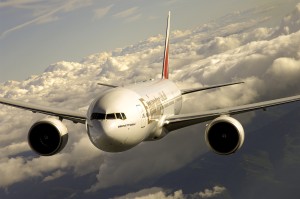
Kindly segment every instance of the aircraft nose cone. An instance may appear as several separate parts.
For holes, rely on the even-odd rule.
[[[130,106],[132,102],[127,100],[124,105],[124,100],[121,99],[130,97],[130,93],[134,97],[136,97],[134,93],[131,93],[127,90],[121,88],[114,90],[110,91],[99,96],[93,101],[89,107],[87,115],[87,122],[86,126],[91,142],[98,148],[104,151],[111,152],[119,152],[127,150],[140,143],[135,140],[133,141],[129,139],[133,136],[127,129],[123,128],[128,122],[128,118],[126,117],[124,112],[131,109],[127,107]],[[135,105],[132,107],[135,108]]]
[[[100,121],[102,120],[89,120],[87,123],[87,131],[90,139],[94,146],[104,151],[111,152],[118,152],[126,150],[129,148],[126,143],[127,138],[125,134],[121,132],[120,131],[116,123],[112,121],[106,120]]]
[[[90,120],[87,124],[87,131],[90,139],[94,146],[104,151],[108,151],[109,152],[114,151],[113,148],[114,143],[112,139],[111,139],[109,135],[110,135],[109,130],[104,126],[103,125],[101,121],[95,120]]]

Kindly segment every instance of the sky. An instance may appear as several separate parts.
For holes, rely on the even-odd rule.
[[[26,69],[9,67],[8,73],[0,71],[6,82],[2,83],[0,89],[0,96],[60,108],[84,112],[93,98],[107,88],[99,86],[97,82],[112,84],[126,84],[160,76],[163,56],[163,48],[167,11],[172,10],[170,44],[170,78],[176,82],[180,88],[209,85],[242,80],[246,84],[213,90],[188,96],[184,100],[183,113],[233,106],[299,94],[300,58],[300,5],[298,1],[210,1],[151,1],[110,1],[106,4],[101,1],[45,1],[26,0],[22,1],[0,1],[0,14],[11,20],[1,21],[1,62],[9,62],[5,59],[12,56],[14,61],[29,64]],[[216,155],[210,151],[204,140],[205,123],[175,131],[159,141],[143,143],[128,151],[116,154],[106,153],[95,148],[91,143],[86,133],[84,125],[63,121],[69,131],[69,140],[65,149],[60,153],[51,157],[40,157],[31,151],[27,143],[27,132],[31,125],[46,116],[4,106],[0,107],[0,198],[145,198],[187,199],[192,198],[299,198],[300,161],[299,114],[299,103],[240,115],[236,117],[244,126],[246,134],[244,145],[237,153],[226,157]],[[6,81],[15,79],[19,81]]]
[[[0,2],[0,82],[4,82],[8,80],[26,80],[30,75],[42,73],[47,66],[59,61],[79,61],[83,58],[91,54],[103,51],[110,51],[116,48],[121,48],[138,42],[152,36],[164,33],[165,29],[166,16],[169,9],[172,13],[172,30],[182,30],[192,28],[219,18],[229,13],[246,10],[252,7],[257,7],[264,6],[271,2],[278,7],[273,12],[273,19],[272,25],[279,22],[282,17],[295,5],[295,1],[269,0],[260,1],[258,0],[248,0],[244,1],[234,0],[228,0],[224,1],[216,0],[207,1],[203,0],[169,0],[163,1],[155,0],[151,1],[143,0],[115,0],[105,1],[101,0],[97,1],[93,0],[69,0],[63,1],[53,0],[49,1],[41,0],[5,0]]]

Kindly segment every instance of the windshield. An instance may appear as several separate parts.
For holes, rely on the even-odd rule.
[[[124,120],[126,119],[126,115],[123,113],[110,113],[106,114],[102,113],[92,113],[91,118],[91,120],[106,120],[119,119]]]

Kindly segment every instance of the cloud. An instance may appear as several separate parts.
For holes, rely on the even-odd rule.
[[[193,30],[171,32],[170,63],[171,78],[182,87],[197,86],[244,80],[246,84],[213,90],[185,97],[183,112],[192,112],[237,105],[292,95],[299,93],[300,87],[297,83],[300,71],[298,67],[300,60],[300,32],[295,30],[292,34],[273,36],[277,29],[261,27],[257,28],[261,21],[257,20],[248,21],[241,23],[235,18],[225,24],[207,24]],[[89,179],[89,183],[82,189],[87,189],[87,194],[116,186],[136,184],[143,181],[157,178],[183,167],[208,151],[203,135],[204,125],[196,125],[171,133],[164,139],[154,142],[143,143],[129,151],[117,154],[104,153],[95,148],[90,142],[83,125],[64,122],[70,131],[70,140],[65,150],[61,153],[52,157],[36,157],[25,144],[26,134],[31,124],[45,116],[12,108],[1,106],[0,116],[0,144],[1,148],[0,163],[0,187],[7,187],[31,179],[39,181],[53,181],[57,178],[62,178],[71,172],[78,180],[91,173],[95,174],[94,182]],[[85,111],[92,99],[107,88],[99,86],[96,82],[106,82],[114,84],[126,84],[141,81],[160,76],[163,56],[163,36],[158,35],[130,46],[110,52],[104,52],[88,56],[80,62],[60,62],[50,65],[43,74],[31,76],[23,82],[9,81],[0,86],[0,95],[24,101],[67,109]],[[159,189],[149,190],[149,194],[158,194],[162,197],[185,196],[182,190],[171,192]],[[128,18],[136,16],[138,8],[134,7],[116,14],[116,18]],[[48,13],[48,18],[56,13],[74,9],[76,5],[72,4],[66,7],[60,6]],[[203,196],[224,191],[221,187],[216,186],[210,190],[200,192]],[[29,24],[40,20],[36,19]]]
[[[158,194],[163,194],[164,196],[164,190],[162,188],[156,187],[151,187],[153,188],[144,189],[137,192],[131,193],[129,193],[123,196],[119,196],[114,198],[114,199],[118,199],[135,198],[142,198],[147,196],[151,196],[149,198],[153,196],[153,197]]]
[[[298,4],[292,13],[283,18],[283,19],[281,22],[279,29],[274,33],[274,37],[281,35],[287,35],[298,31],[300,26],[300,3],[298,3]]]
[[[127,22],[133,22],[141,18],[142,14],[138,14],[127,18],[126,21]]]
[[[28,143],[25,141],[18,143],[13,143],[7,146],[1,148],[0,151],[0,156],[5,157],[14,156],[19,154],[25,151],[28,151],[29,149]]]
[[[118,13],[113,16],[116,18],[123,18],[121,19],[127,18],[131,18],[135,16],[133,15],[137,16],[136,13],[138,9],[138,7],[133,7],[128,9],[127,9]]]
[[[178,0],[166,0],[168,1],[163,1],[163,5],[168,6],[170,6],[178,2]]]
[[[54,21],[52,20],[57,20],[57,17],[53,16],[55,14],[62,10],[64,7],[64,5],[49,11],[33,19],[22,24],[16,26],[5,31],[1,33],[0,38],[4,38],[7,35],[13,32],[28,26],[34,24],[41,24],[47,22]]]
[[[184,194],[182,190],[173,191],[167,190],[161,189],[163,188],[155,187],[141,190],[137,192],[127,194],[123,196],[116,197],[113,199],[157,199],[155,198],[164,199],[178,199],[199,198],[214,198],[218,196],[222,196],[226,189],[225,187],[217,186],[216,186],[211,189],[213,190],[207,189],[203,191],[190,194]]]
[[[39,0],[11,0],[7,1],[1,1],[0,4],[0,8],[9,7],[17,7],[27,4],[35,3],[41,1]]]
[[[205,144],[203,137],[199,133],[199,128],[195,129],[189,129],[189,136],[185,136],[186,132],[180,131],[168,136],[168,139],[164,139],[156,142],[144,143],[129,151],[118,154],[110,154],[105,157],[105,161],[100,165],[98,174],[97,175],[97,182],[86,191],[89,192],[94,192],[98,190],[114,186],[133,184],[146,179],[150,179],[155,176],[159,176],[176,170],[182,167],[196,157],[207,152],[208,149]],[[184,142],[180,141],[184,136]],[[135,173],[139,173],[139,175],[135,175]]]
[[[110,5],[105,7],[99,8],[94,10],[94,16],[96,19],[100,19],[107,15],[111,9],[114,5],[112,4]]]
[[[147,195],[141,196],[136,197],[132,195],[133,197],[129,196],[131,197],[124,197],[127,198],[144,199],[154,199],[158,198],[163,199],[184,199],[186,198],[183,194],[182,190],[177,190],[179,191],[176,191],[172,194],[169,195],[163,191],[161,191]]]
[[[17,182],[19,182],[26,179],[34,177],[42,176],[42,173],[53,170],[57,168],[63,168],[67,167],[67,162],[65,161],[65,157],[63,154],[59,154],[59,155],[48,158],[42,157],[36,158],[28,161],[21,157],[11,158],[2,158],[0,161],[0,169],[1,173],[0,175],[1,179],[0,186],[3,187],[7,187]]]
[[[43,182],[51,181],[59,178],[63,176],[63,174],[64,176],[66,172],[64,172],[60,170],[56,171],[52,174],[53,175],[48,176],[43,179]]]
[[[63,2],[63,3],[55,1],[55,2],[45,2],[30,0],[25,0],[23,1],[13,1],[8,3],[6,2],[2,3],[2,7],[12,7],[21,9],[23,5],[27,5],[26,9],[32,10],[33,19],[30,20],[2,32],[0,36],[0,39],[3,38],[9,34],[16,31],[24,28],[30,25],[38,25],[47,23],[55,21],[56,21],[60,18],[56,15],[59,13],[64,13],[73,11],[80,8],[92,5],[92,0],[68,0]],[[0,4],[0,9],[1,7],[1,2]],[[37,3],[38,4],[33,4],[33,3]]]
[[[68,12],[76,10],[84,7],[91,6],[93,4],[93,0],[69,0],[68,2],[64,4],[64,12]]]
[[[41,177],[49,172],[55,171],[49,176],[46,176],[42,181],[49,181],[61,177],[66,174],[65,170],[72,168],[74,172],[77,176],[81,176],[94,171],[97,170],[99,164],[101,164],[103,160],[101,157],[101,152],[94,148],[87,137],[83,137],[71,147],[71,152],[58,154],[54,156],[48,157],[25,158],[20,156],[14,157],[4,157],[7,156],[17,155],[20,151],[24,152],[29,150],[29,148],[19,144],[18,145],[14,144],[8,148],[12,150],[2,150],[2,152],[6,152],[5,156],[3,155],[0,159],[0,169],[1,173],[0,175],[1,179],[0,186],[3,187],[7,187],[15,183],[20,182],[27,179],[35,177]]]
[[[217,196],[222,194],[225,190],[226,192],[226,188],[224,187],[218,186],[216,186],[211,189],[213,190],[207,189],[206,189],[202,192],[199,193],[200,197],[203,198],[213,198]]]

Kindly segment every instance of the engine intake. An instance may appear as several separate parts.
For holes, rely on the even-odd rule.
[[[235,119],[231,117],[223,115],[215,119],[210,123],[206,129],[205,134],[205,140],[212,150],[218,154],[223,155],[228,155],[233,153],[237,151],[242,145],[244,141],[244,130],[240,122]]]
[[[60,121],[56,119],[52,118],[46,118],[35,123],[30,129],[28,135],[28,142],[32,150],[36,152],[38,154],[44,156],[50,156],[58,153],[66,146],[68,139],[68,132],[66,126]]]

